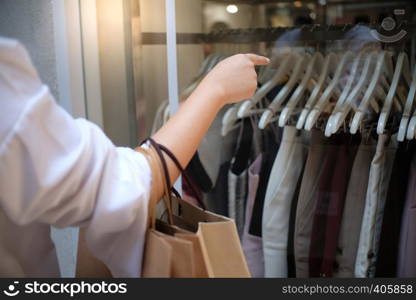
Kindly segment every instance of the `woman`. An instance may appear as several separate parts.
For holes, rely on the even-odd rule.
[[[56,104],[47,87],[43,85],[25,49],[16,41],[0,38],[0,237],[0,276],[17,277],[58,277],[59,273],[55,249],[50,237],[50,225],[60,227],[88,225],[87,241],[91,251],[107,265],[115,277],[136,277],[140,275],[143,247],[147,218],[147,205],[151,188],[150,169],[144,157],[131,149],[115,147],[97,126],[83,119],[75,120]],[[240,54],[227,59],[217,65],[206,77],[174,116],[152,137],[159,143],[170,149],[184,166],[188,163],[217,113],[225,104],[235,102],[251,97],[258,85],[254,66],[269,64],[269,59],[251,54]],[[175,166],[169,161],[169,171],[173,183],[179,174]]]

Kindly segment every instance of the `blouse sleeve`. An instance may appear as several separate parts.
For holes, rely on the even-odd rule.
[[[42,84],[24,48],[18,43],[12,40],[0,39],[0,192],[0,207],[18,225],[27,225],[38,222],[60,227],[88,225],[87,242],[92,253],[109,267],[114,277],[136,277],[140,275],[143,248],[147,219],[147,211],[151,182],[151,172],[148,164],[143,155],[131,149],[116,147],[111,142],[97,126],[83,119],[75,120],[56,103],[47,87]]]

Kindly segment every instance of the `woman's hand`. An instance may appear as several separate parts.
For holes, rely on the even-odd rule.
[[[257,65],[266,65],[271,61],[267,58],[253,54],[238,54],[221,61],[203,80],[198,88],[211,93],[216,93],[220,106],[230,103],[234,103],[252,97],[257,87],[257,75],[254,67]]]
[[[183,104],[178,111],[153,137],[158,143],[162,144],[172,151],[182,165],[186,166],[194,154],[202,139],[215,118],[219,110],[226,104],[240,101],[252,97],[257,87],[257,75],[254,68],[257,65],[265,65],[269,63],[268,59],[264,57],[251,54],[239,54],[226,59],[221,62],[204,78],[200,84]],[[175,181],[179,174],[179,172],[174,164],[167,158],[169,171],[171,178],[171,182]]]

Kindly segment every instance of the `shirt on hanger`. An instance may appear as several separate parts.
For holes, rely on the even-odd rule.
[[[412,184],[409,180],[411,162],[415,152],[416,145],[414,141],[399,143],[394,162],[385,205],[380,236],[379,248],[376,265],[376,277],[397,277],[397,258],[399,253],[400,235],[401,226],[406,198],[407,185],[405,183]]]
[[[375,265],[378,251],[380,236],[385,204],[395,156],[397,148],[397,136],[379,135],[376,152],[371,164],[369,180],[364,211],[356,259],[355,266],[355,277],[374,277],[375,273]]]
[[[290,212],[293,199],[296,193],[298,182],[301,181],[301,176],[307,156],[307,132],[300,133],[294,126],[285,126],[283,134],[282,141],[271,172],[267,188],[263,212],[262,229],[263,247],[265,263],[265,273],[266,277],[288,277],[287,254],[289,223]]]
[[[295,261],[296,277],[301,278],[309,278],[309,253],[313,220],[315,210],[317,202],[317,196],[319,189],[319,183],[323,173],[328,147],[329,140],[325,137],[321,131],[317,130],[312,130],[311,135],[307,158],[304,170],[296,206],[296,214],[293,237],[293,250]]]
[[[228,209],[229,217],[234,219],[240,236],[242,235],[244,226],[245,204],[247,193],[247,188],[248,170],[253,148],[253,126],[250,120],[247,118],[242,121],[243,123],[240,129],[240,132],[235,152],[231,164],[228,176]]]
[[[283,130],[280,127],[276,129],[273,124],[265,129],[262,138],[263,142],[261,147],[263,156],[262,166],[261,168],[259,185],[253,209],[253,216],[251,220],[249,231],[251,235],[262,236],[262,221],[264,204],[267,187],[269,181],[270,175],[273,165],[275,159],[279,148]]]
[[[252,277],[264,277],[264,260],[262,242],[262,238],[260,237],[251,235],[248,230],[252,216],[252,211],[257,191],[259,179],[259,175],[261,166],[262,155],[260,154],[251,165],[248,170],[248,188],[246,204],[245,211],[245,215],[244,230],[241,241],[243,250],[245,255],[248,266]]]
[[[312,227],[309,255],[309,273],[310,277],[332,277],[334,272],[336,252],[344,205],[349,180],[358,146],[361,139],[359,135],[352,135],[345,133],[340,133],[331,136],[328,140],[326,158],[323,168],[323,172],[319,182],[317,194],[316,205]]]
[[[399,251],[397,261],[397,276],[402,278],[405,277],[416,277],[416,261],[415,257],[416,249],[416,155],[413,155],[410,166],[410,174],[408,179],[406,197],[401,226],[400,233]]]
[[[342,218],[341,228],[339,235],[334,274],[334,277],[350,278],[354,277],[354,269],[360,235],[361,228],[368,185],[371,162],[375,153],[377,141],[372,137],[365,133],[359,146],[354,161],[348,186]]]

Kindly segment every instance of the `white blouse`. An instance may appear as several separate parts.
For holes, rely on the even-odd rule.
[[[60,227],[88,225],[87,242],[93,254],[104,262],[110,269],[114,277],[136,277],[140,275],[144,238],[147,220],[147,209],[151,180],[151,171],[143,155],[131,149],[115,147],[97,126],[83,119],[75,120],[55,102],[47,86],[42,84],[26,50],[17,41],[0,38],[0,277],[58,277],[59,271],[55,248],[50,236],[50,225]]]

